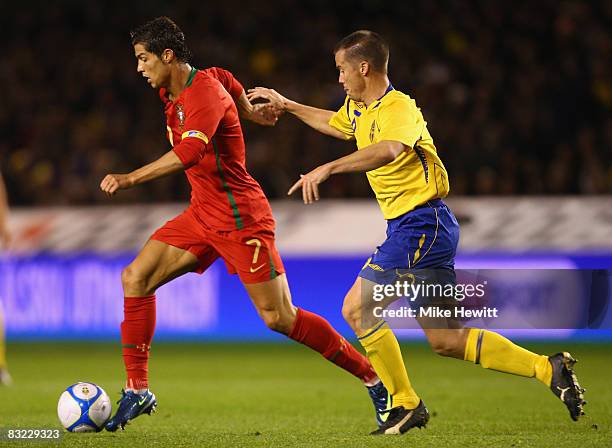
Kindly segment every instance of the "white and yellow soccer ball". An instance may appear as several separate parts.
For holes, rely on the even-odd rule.
[[[79,382],[68,387],[60,396],[57,409],[59,419],[63,427],[70,432],[96,432],[101,430],[111,414],[111,402],[109,397],[103,389],[95,384],[87,382]]]

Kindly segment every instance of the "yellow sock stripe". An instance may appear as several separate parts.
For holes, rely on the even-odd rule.
[[[382,327],[385,325],[386,321],[383,320],[378,324],[369,330],[366,330],[366,334],[363,335],[357,338],[360,340],[366,339],[375,333]]]
[[[480,362],[481,351],[483,338],[484,336],[484,332],[483,330],[479,330],[479,332],[476,347],[476,351],[475,364],[479,364]]]
[[[468,334],[466,344],[465,346],[464,359],[466,361],[474,362],[476,357],[476,346],[477,338],[479,330],[475,328],[470,328]]]

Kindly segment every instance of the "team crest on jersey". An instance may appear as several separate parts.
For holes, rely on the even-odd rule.
[[[178,103],[176,106],[176,111],[179,122],[179,128],[182,130],[185,120],[185,114],[182,103]]]
[[[375,119],[372,123],[369,136],[370,142],[373,142],[374,137],[377,125]]]

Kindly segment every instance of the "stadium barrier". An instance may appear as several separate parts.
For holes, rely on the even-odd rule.
[[[0,257],[0,299],[5,313],[8,337],[12,339],[117,339],[122,315],[121,269],[131,261],[150,233],[184,208],[185,204],[154,204],[147,205],[75,208],[38,208],[13,210],[10,223],[15,239],[12,250]],[[479,199],[456,198],[448,200],[463,227],[457,267],[463,269],[612,269],[612,227],[607,216],[610,198],[589,198]],[[273,204],[277,225],[278,246],[283,257],[295,304],[325,315],[343,334],[351,334],[340,313],[342,299],[368,255],[384,240],[385,223],[374,201],[324,201],[308,207],[292,201]],[[260,321],[238,279],[228,274],[222,262],[217,262],[204,275],[188,274],[158,290],[158,322],[156,337],[160,339],[180,339],[253,340],[278,338]],[[555,331],[511,330],[517,336],[612,338],[612,311],[601,307],[603,330],[583,330],[567,329]],[[404,337],[419,337],[420,331],[406,330],[401,332]]]

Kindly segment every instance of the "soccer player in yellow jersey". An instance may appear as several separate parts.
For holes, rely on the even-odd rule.
[[[10,240],[10,235],[7,224],[8,206],[8,202],[5,185],[1,174],[0,175],[0,250],[7,246]],[[10,385],[12,382],[11,377],[8,371],[6,360],[5,346],[3,313],[1,303],[0,304],[0,385]]]
[[[334,51],[339,80],[347,95],[343,106],[336,112],[311,107],[289,100],[272,89],[258,88],[250,90],[249,99],[263,98],[269,101],[282,111],[291,113],[316,130],[336,138],[356,141],[358,151],[320,166],[305,175],[289,189],[289,194],[301,188],[304,202],[310,204],[319,199],[319,185],[334,174],[350,172],[365,172],[388,224],[387,238],[366,263],[344,300],[343,315],[356,333],[373,366],[392,396],[392,407],[385,423],[371,434],[401,434],[412,428],[425,426],[430,417],[425,405],[410,383],[397,340],[384,320],[369,321],[373,285],[393,282],[417,269],[424,269],[446,274],[454,282],[454,259],[459,237],[459,226],[451,211],[442,200],[449,192],[448,176],[420,110],[409,96],[394,89],[387,76],[389,48],[379,34],[369,31],[357,31],[340,41]],[[450,319],[443,325],[430,325],[426,319],[418,319],[433,350],[438,354],[473,362],[485,368],[528,377],[535,377],[550,388],[565,403],[574,421],[583,413],[583,393],[573,372],[574,359],[566,352],[549,357],[533,353],[516,345],[496,332],[474,328],[463,328],[460,322]]]

